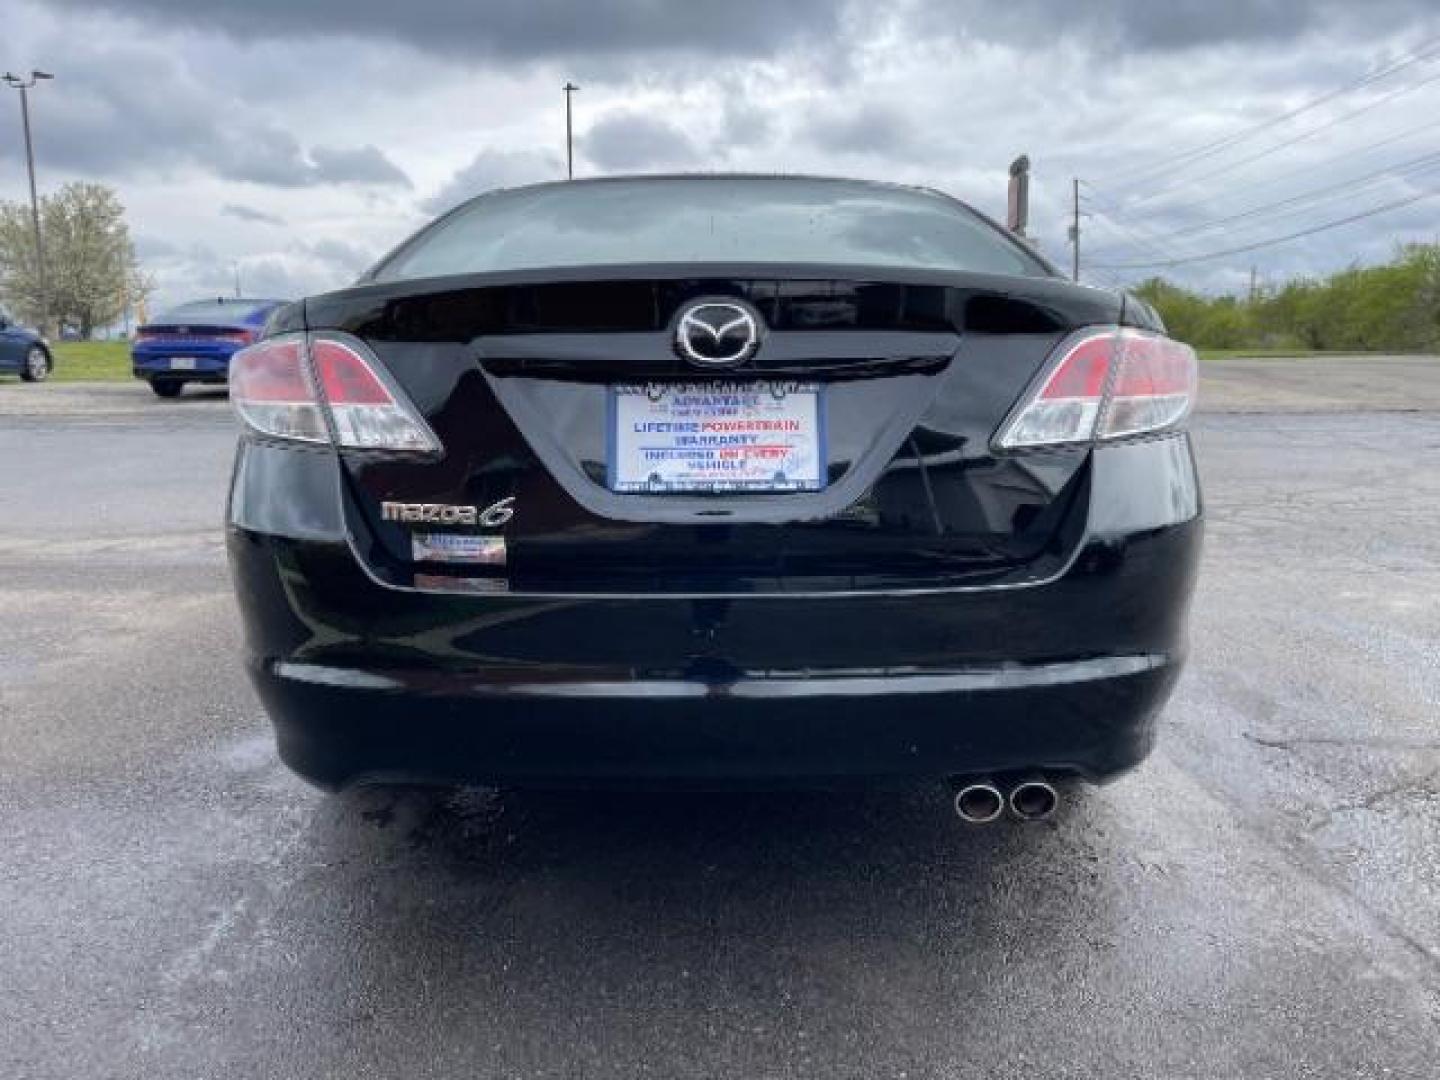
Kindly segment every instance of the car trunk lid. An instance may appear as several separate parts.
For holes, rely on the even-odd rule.
[[[1049,280],[958,274],[713,268],[710,272],[601,268],[558,275],[497,275],[357,288],[307,302],[307,325],[356,336],[375,354],[432,428],[445,450],[436,458],[349,451],[343,454],[346,499],[357,549],[377,574],[398,584],[562,593],[740,593],[954,587],[1039,571],[1064,555],[1070,512],[1085,486],[1083,447],[998,456],[989,446],[993,433],[1060,341],[1077,326],[1118,320],[1118,297]],[[819,490],[652,493],[615,490],[615,387],[756,387],[814,394],[824,434]],[[764,322],[764,345],[742,368],[721,372],[697,369],[675,351],[675,321],[686,306],[717,296],[745,304]],[[387,519],[385,505],[474,508],[476,522]],[[478,536],[503,542],[503,561],[475,559]],[[499,528],[479,525],[480,514],[501,502],[509,510]],[[448,557],[424,540],[436,535],[465,537]]]

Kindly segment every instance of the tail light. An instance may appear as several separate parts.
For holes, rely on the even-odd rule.
[[[230,399],[239,416],[256,433],[275,438],[314,443],[332,442],[343,448],[423,452],[439,451],[439,442],[365,346],[357,340],[334,335],[296,333],[267,339],[237,352],[230,363]]]
[[[1117,439],[1179,428],[1192,409],[1197,390],[1197,360],[1193,349],[1161,335],[1133,329],[1109,327],[1086,331],[1067,340],[1057,351],[1057,359],[1048,366],[1046,375],[1002,427],[995,444],[1003,450]]]
[[[274,338],[237,352],[232,359],[229,370],[230,400],[242,420],[258,433],[278,438],[323,444],[329,440],[328,430],[307,364],[305,336],[297,334]]]
[[[209,330],[201,328],[179,332],[175,330],[146,328],[142,327],[133,332],[133,342],[174,339],[209,339],[242,345],[248,345],[254,342],[258,336],[258,331],[251,329],[223,329]]]

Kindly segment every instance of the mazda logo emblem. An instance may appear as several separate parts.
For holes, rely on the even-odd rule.
[[[760,345],[760,322],[758,316],[747,306],[727,301],[700,301],[684,309],[676,325],[675,346],[678,354],[693,364],[702,367],[721,368],[738,366],[754,355]]]

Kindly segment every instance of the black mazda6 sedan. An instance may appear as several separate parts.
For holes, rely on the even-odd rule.
[[[835,179],[711,175],[571,181],[491,192],[425,226],[350,288],[290,304],[231,365],[231,398],[243,423],[228,510],[228,546],[253,675],[288,765],[322,787],[414,781],[539,785],[822,786],[931,778],[953,785],[962,818],[1041,817],[1054,808],[1056,780],[1106,781],[1141,761],[1180,667],[1202,530],[1200,489],[1185,426],[1196,392],[1196,359],[1139,301],[1067,282],[1028,246],[965,205],[931,190]]]

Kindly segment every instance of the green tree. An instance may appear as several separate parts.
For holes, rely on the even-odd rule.
[[[1180,340],[1201,344],[1205,324],[1207,300],[1202,296],[1157,277],[1143,282],[1129,291],[1147,302],[1161,314],[1170,333]]]
[[[44,246],[46,298],[42,296],[29,207],[20,203],[0,202],[0,299],[20,320],[71,329],[88,339],[96,328],[115,322],[132,298],[143,279],[139,272],[122,205],[114,190],[102,184],[76,182],[41,200],[41,227]]]
[[[1232,296],[1205,296],[1156,277],[1130,290],[1156,308],[1174,336],[1200,347],[1232,349],[1257,348],[1301,348],[1313,350],[1427,352],[1440,350],[1440,244],[1401,247],[1389,262],[1370,267],[1352,266],[1322,279],[1299,278],[1245,300]]]
[[[1424,351],[1440,351],[1440,245],[1411,245],[1401,250],[1399,262],[1404,271],[1402,282],[1404,293],[1403,301],[1394,313],[1396,331],[1407,350]]]

